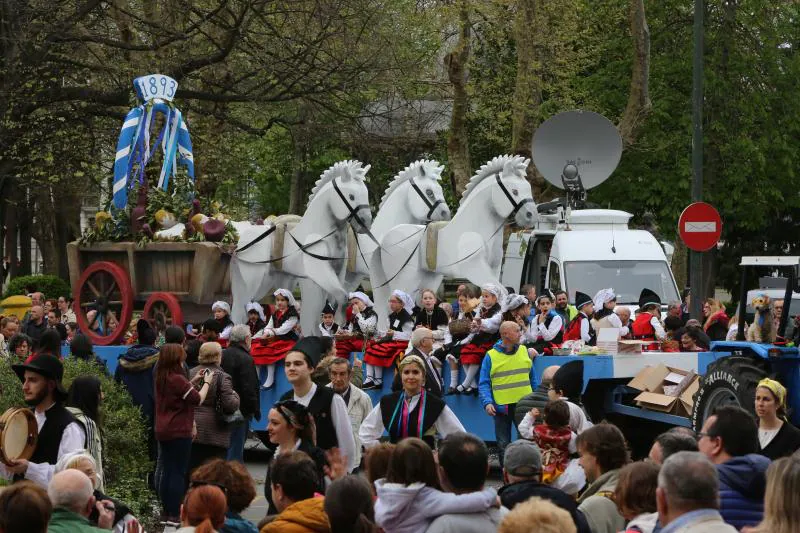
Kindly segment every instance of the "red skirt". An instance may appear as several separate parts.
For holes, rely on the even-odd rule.
[[[483,358],[488,351],[494,344],[494,342],[487,342],[489,343],[476,344],[470,343],[461,347],[460,356],[460,361],[462,365],[473,364],[481,364]]]
[[[296,344],[297,340],[285,339],[281,339],[266,343],[262,342],[262,339],[253,339],[251,347],[251,354],[255,365],[267,365],[272,364],[284,359],[292,347]]]
[[[364,357],[364,362],[371,365],[387,368],[392,365],[396,357],[403,354],[408,347],[408,341],[388,341],[379,343],[370,341],[366,349]]]
[[[335,344],[337,355],[338,357],[350,360],[350,352],[361,352],[364,348],[364,341],[363,337],[354,336],[349,338],[336,339]]]

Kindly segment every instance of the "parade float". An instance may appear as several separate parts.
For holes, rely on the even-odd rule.
[[[178,82],[164,75],[147,75],[133,81],[139,104],[128,112],[122,126],[116,151],[112,195],[107,210],[97,213],[94,223],[77,242],[70,243],[67,248],[69,269],[77,323],[96,346],[119,344],[125,336],[135,309],[143,309],[143,316],[153,322],[158,315],[167,324],[183,325],[184,320],[197,321],[208,317],[211,302],[230,294],[229,273],[230,253],[238,237],[234,224],[220,211],[220,205],[196,198],[194,188],[194,159],[188,126],[181,112],[173,103]],[[150,179],[145,170],[155,168],[158,162],[161,166],[157,179]]]

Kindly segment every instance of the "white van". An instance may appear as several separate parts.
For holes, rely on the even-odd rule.
[[[671,245],[659,242],[651,233],[643,230],[630,230],[628,224],[633,215],[624,211],[600,209],[572,210],[568,217],[568,224],[561,220],[559,214],[540,214],[538,223],[534,230],[511,234],[506,250],[501,275],[501,283],[518,291],[523,284],[534,284],[540,294],[543,288],[555,289],[562,288],[568,292],[570,302],[574,302],[575,292],[580,291],[592,296],[601,289],[612,287],[619,296],[618,303],[636,309],[641,289],[648,288],[658,293],[665,308],[667,303],[681,300],[669,263],[673,249]]]

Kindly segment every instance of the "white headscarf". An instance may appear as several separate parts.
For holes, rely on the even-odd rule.
[[[493,283],[487,283],[481,287],[482,291],[486,291],[496,296],[499,303],[502,305],[508,293],[505,288]],[[481,297],[481,303],[483,306],[483,300]]]
[[[227,302],[223,301],[216,301],[212,306],[212,312],[213,312],[218,309],[220,309],[224,311],[225,311],[229,316],[231,311],[230,306]]]
[[[409,294],[403,291],[399,290],[394,290],[391,295],[391,296],[399,299],[403,304],[404,309],[409,315],[413,315],[413,310],[414,304],[413,300]]]
[[[593,302],[595,311],[599,311],[603,309],[604,304],[610,301],[616,300],[617,296],[614,292],[612,287],[599,290],[594,297]]]
[[[290,307],[296,307],[296,301],[293,295],[290,290],[284,289],[277,289],[273,294],[274,297],[281,296],[286,299],[287,299]]]
[[[516,310],[520,307],[528,304],[529,302],[527,298],[521,295],[517,294],[509,294],[503,302],[502,305],[503,312]]]
[[[375,305],[372,301],[365,293],[360,291],[355,291],[357,292],[352,292],[348,294],[348,300],[355,298],[361,301],[368,307],[372,307]]]
[[[246,305],[246,310],[249,314],[250,311],[256,311],[261,319],[261,320],[265,321],[266,320],[264,311],[262,306],[257,302],[251,302]]]

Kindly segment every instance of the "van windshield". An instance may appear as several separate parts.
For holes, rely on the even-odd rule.
[[[670,271],[666,262],[662,261],[608,261],[582,262],[568,262],[564,263],[565,277],[564,283],[571,299],[574,299],[575,291],[581,291],[592,297],[600,290],[604,288],[613,288],[618,297],[617,303],[637,305],[640,294],[643,288],[648,288],[659,294],[663,304],[680,300]]]

